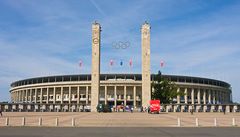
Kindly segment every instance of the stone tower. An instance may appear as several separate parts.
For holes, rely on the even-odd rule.
[[[100,82],[100,38],[101,28],[100,24],[95,21],[92,25],[92,61],[91,78],[91,110],[92,112],[96,112],[97,111],[96,108],[98,104],[99,100],[99,96]]]
[[[151,80],[150,63],[150,25],[146,22],[142,25],[141,32],[141,36],[142,54],[142,105],[143,107],[147,107],[149,105],[149,101],[151,96]]]

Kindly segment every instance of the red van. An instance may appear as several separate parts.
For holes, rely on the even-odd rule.
[[[150,100],[150,104],[149,113],[159,113],[160,111],[160,100]]]

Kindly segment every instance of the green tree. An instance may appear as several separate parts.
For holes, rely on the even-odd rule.
[[[166,78],[163,78],[160,71],[159,71],[157,75],[154,77],[154,81],[152,82],[152,86],[154,89],[151,93],[151,98],[154,99],[158,99],[162,102],[160,103],[172,103],[174,97],[175,99],[178,95],[182,96],[185,94],[182,92],[183,91],[177,92],[177,87],[175,83],[173,82],[172,82]]]

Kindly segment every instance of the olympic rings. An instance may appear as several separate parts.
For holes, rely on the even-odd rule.
[[[124,42],[120,41],[118,42],[112,42],[112,47],[116,49],[125,49],[130,47],[130,42],[128,41]]]

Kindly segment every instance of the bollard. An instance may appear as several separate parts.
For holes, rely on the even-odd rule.
[[[199,122],[197,117],[196,119],[196,124],[197,128],[199,126]]]
[[[72,125],[74,128],[75,124],[75,120],[76,119],[72,118]]]
[[[5,125],[8,126],[9,124],[9,118],[7,116],[6,119]]]
[[[217,120],[218,119],[214,118],[214,125],[216,128],[217,124]]]
[[[22,117],[22,126],[25,126],[25,117]]]
[[[42,118],[40,116],[39,121],[39,126],[42,126]]]
[[[236,123],[235,118],[232,118],[232,126],[236,126]]]
[[[58,118],[56,118],[56,121],[55,126],[58,126]]]
[[[181,127],[181,122],[180,118],[177,119],[178,123],[178,127]]]

